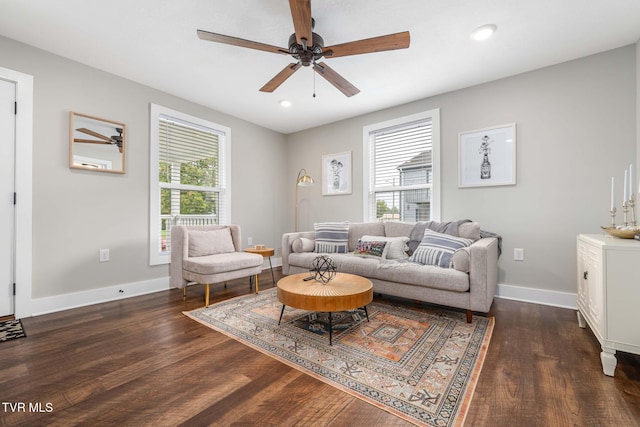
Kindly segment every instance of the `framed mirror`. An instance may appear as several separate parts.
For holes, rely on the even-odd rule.
[[[70,112],[70,148],[69,153],[70,168],[113,173],[125,173],[126,124],[74,112]]]

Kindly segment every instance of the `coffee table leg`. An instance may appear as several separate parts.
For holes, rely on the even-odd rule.
[[[332,344],[332,316],[331,312],[328,312],[329,324],[329,333],[330,347]]]
[[[278,325],[280,325],[283,314],[285,307],[284,303],[281,310],[281,312],[279,320]]]

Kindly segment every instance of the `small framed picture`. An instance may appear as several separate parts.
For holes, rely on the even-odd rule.
[[[322,195],[340,195],[352,193],[352,161],[351,151],[326,155],[322,155]]]
[[[459,187],[468,187],[516,185],[516,124],[512,123],[483,129],[459,133],[458,159]]]

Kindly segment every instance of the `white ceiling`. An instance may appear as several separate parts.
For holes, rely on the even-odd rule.
[[[191,0],[186,2],[171,0],[1,0],[0,5],[0,35],[22,42],[161,90],[283,133],[289,133],[554,64],[637,42],[640,38],[640,0],[312,0],[312,14],[316,20],[315,31],[323,37],[327,46],[407,30],[412,34],[409,49],[329,59],[326,63],[362,91],[349,99],[309,68],[301,68],[273,93],[262,93],[257,90],[293,60],[286,56],[200,40],[196,35],[196,28],[287,48],[288,36],[294,31],[288,2],[284,0]],[[472,41],[468,35],[475,28],[488,22],[499,26],[494,37],[484,42]],[[283,109],[277,102],[282,99],[293,101],[293,107]]]

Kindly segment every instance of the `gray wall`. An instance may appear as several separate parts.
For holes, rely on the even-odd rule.
[[[338,220],[363,221],[362,161],[362,126],[434,108],[440,108],[441,126],[442,220],[471,219],[479,222],[483,229],[499,233],[504,237],[503,254],[499,262],[499,283],[548,290],[575,293],[575,242],[577,233],[601,233],[599,226],[609,224],[610,178],[615,174],[618,185],[617,201],[622,199],[623,172],[636,158],[636,45],[622,48],[504,79],[289,135],[288,140],[287,181],[293,183],[298,170],[303,166],[319,183],[321,179],[321,155],[349,150],[353,152],[353,195],[323,196],[319,185],[301,191],[300,229],[311,229],[315,221]],[[458,189],[457,182],[457,133],[512,122],[517,123],[517,186]],[[525,262],[512,261],[514,247],[525,248]],[[293,224],[293,191],[289,195],[291,224]]]
[[[231,127],[232,179],[232,221],[241,225],[245,246],[247,237],[252,236],[255,242],[278,247],[286,222],[280,201],[286,198],[282,173],[286,164],[286,138],[281,134],[101,71],[68,60],[8,39],[0,37],[0,65],[34,76],[33,203],[33,268],[32,299],[160,278],[168,276],[168,266],[150,267],[148,262],[149,172],[149,103],[155,103]],[[127,124],[127,173],[122,175],[74,170],[68,168],[69,120],[70,110]],[[111,262],[98,263],[99,248],[110,248]]]

